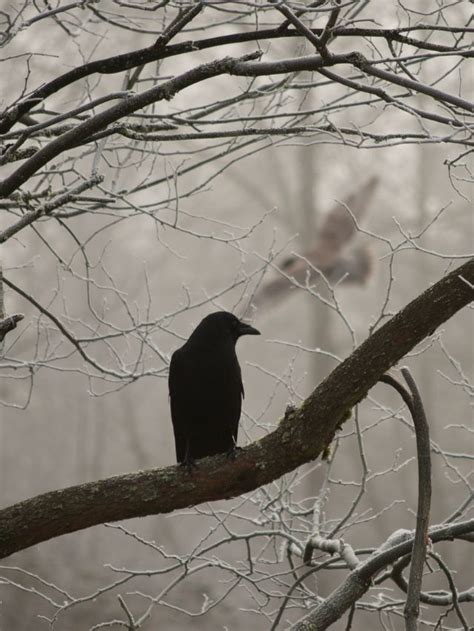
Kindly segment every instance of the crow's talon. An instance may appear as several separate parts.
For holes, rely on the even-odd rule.
[[[294,413],[297,409],[294,405],[290,404],[287,404],[284,417],[286,419]]]
[[[227,458],[233,461],[237,459],[237,455],[241,450],[242,452],[242,448],[235,445],[230,449],[226,452],[226,454]]]
[[[195,470],[199,467],[198,466],[196,462],[193,458],[186,458],[185,460],[180,463],[180,467],[184,468],[186,473],[188,474],[192,474],[194,470]]]

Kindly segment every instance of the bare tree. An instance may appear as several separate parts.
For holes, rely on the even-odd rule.
[[[466,416],[471,395],[468,310],[474,283],[474,260],[469,250],[473,102],[468,70],[473,29],[468,2],[393,2],[376,9],[370,1],[265,2],[80,0],[66,3],[16,2],[0,12],[3,97],[0,116],[0,242],[3,246],[0,309],[1,484],[5,507],[0,512],[0,553],[9,559],[0,572],[0,623],[9,628],[127,628],[182,628],[189,615],[200,628],[308,629],[345,628],[470,628],[464,604],[474,600],[464,548],[474,537]],[[203,313],[222,308],[253,316],[271,342],[271,350],[250,349],[244,373],[248,398],[242,425],[242,442],[248,444],[233,463],[220,456],[202,461],[193,477],[174,466],[156,469],[155,450],[164,464],[170,464],[166,385],[169,355]],[[316,304],[338,345],[306,342],[302,324],[314,332],[311,306]],[[420,157],[429,151],[431,168],[441,165],[453,201],[427,198],[434,180]],[[315,224],[310,191],[316,145],[319,206],[332,209]],[[304,371],[323,357],[335,368],[318,386]],[[411,162],[424,170],[416,193],[408,189]],[[303,235],[296,241],[296,219],[295,199],[304,205]],[[421,271],[425,290],[416,295],[410,279]],[[306,309],[293,299],[289,294],[305,296]],[[402,359],[404,383],[394,376]],[[133,526],[113,522],[141,517]],[[431,383],[425,396],[415,383]],[[173,525],[156,515],[173,513]],[[412,377],[423,366],[422,380]]]

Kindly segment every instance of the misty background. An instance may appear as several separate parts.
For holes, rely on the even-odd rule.
[[[114,335],[84,345],[93,360],[123,377],[104,374],[87,364],[47,317],[4,286],[4,313],[23,313],[26,317],[5,340],[0,371],[0,487],[3,507],[50,490],[135,470],[166,466],[176,463],[168,400],[167,371],[170,357],[207,313],[222,309],[242,313],[259,288],[279,276],[275,267],[289,256],[308,252],[328,214],[373,178],[374,185],[349,246],[363,249],[371,261],[362,283],[327,283],[319,277],[311,288],[293,288],[275,302],[246,312],[263,335],[240,341],[237,347],[246,391],[238,443],[244,445],[273,430],[288,404],[299,405],[325,376],[363,340],[380,317],[382,322],[436,281],[472,249],[473,227],[468,183],[452,179],[445,163],[459,149],[436,143],[393,142],[393,146],[349,147],[335,137],[269,138],[233,155],[229,152],[177,178],[177,171],[194,161],[194,153],[211,151],[206,141],[184,141],[166,145],[144,141],[145,153],[134,152],[130,139],[107,140],[98,168],[105,178],[101,191],[88,194],[107,199],[106,189],[130,191],[141,181],[165,178],[164,183],[129,196],[136,208],[116,200],[63,221],[42,221],[2,245],[2,271],[79,336]],[[271,511],[271,497],[289,505],[310,507],[318,496],[327,532],[348,512],[363,483],[363,496],[341,534],[356,548],[378,547],[394,530],[414,527],[417,479],[414,435],[406,409],[385,385],[377,385],[357,410],[363,444],[364,466],[354,417],[341,428],[330,461],[317,460],[247,497],[117,524],[99,526],[38,545],[2,562],[0,585],[0,629],[16,631],[48,628],[57,603],[75,602],[61,612],[54,628],[63,631],[98,628],[101,623],[124,617],[116,596],[120,594],[138,616],[156,599],[144,628],[181,629],[191,623],[196,629],[270,629],[259,592],[244,581],[204,615],[190,619],[182,610],[198,614],[227,592],[226,564],[240,569],[248,554],[242,541],[223,543],[208,554],[216,563],[171,585],[177,573],[163,571],[202,542],[219,542],[228,531],[243,533],[269,527],[286,509]],[[427,413],[433,444],[433,486],[432,525],[448,519],[469,497],[472,441],[469,375],[473,369],[472,316],[466,308],[404,359],[418,382]],[[120,41],[112,36],[112,26],[95,20],[75,37],[49,20],[19,34],[9,45],[1,91],[8,102],[22,91],[25,80],[24,50],[58,56],[32,58],[29,89],[89,59],[113,55],[147,45],[150,35],[120,30]],[[81,100],[85,89],[97,96],[121,89],[122,75],[107,75],[68,87],[47,103],[58,110]],[[199,84],[176,96],[171,107],[177,110],[224,98],[229,83],[245,79],[219,77],[204,88]],[[438,545],[465,590],[473,574],[466,543]],[[215,51],[202,51],[164,61],[158,72],[168,75],[213,58]],[[277,560],[263,562],[261,578],[269,582],[285,562],[280,540],[269,543]],[[311,579],[323,596],[341,582],[339,573],[327,572]],[[289,56],[303,45],[300,40],[271,43],[274,56]],[[398,129],[416,124],[393,108],[383,121]],[[317,91],[293,96],[308,110],[321,104]],[[293,536],[303,539],[312,516],[295,517]],[[88,170],[95,158],[93,151],[75,154],[76,165]],[[339,122],[365,121],[368,113],[339,112]],[[375,616],[363,627],[363,613],[354,628],[381,628]],[[404,598],[392,585],[380,589],[391,597]],[[252,45],[232,46],[232,55],[248,52]],[[436,571],[423,588],[444,582]],[[7,212],[0,213],[0,228],[12,222]],[[289,610],[287,619],[296,621],[303,613]],[[153,541],[168,557],[140,541]],[[123,366],[140,376],[125,379]],[[62,594],[31,575],[62,588]]]

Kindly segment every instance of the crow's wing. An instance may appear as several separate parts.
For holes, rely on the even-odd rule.
[[[241,409],[242,401],[245,396],[244,388],[241,373],[241,368],[236,357],[236,374],[235,372],[236,379],[235,390],[239,393],[238,402],[236,400],[236,407],[234,417],[231,421],[231,429],[234,445],[237,445],[238,431],[239,421],[240,423]]]
[[[188,439],[188,433],[186,411],[180,403],[185,397],[188,378],[181,355],[180,348],[172,354],[169,371],[169,390],[171,414],[175,440],[176,454],[178,462],[183,462],[186,456],[186,452]]]

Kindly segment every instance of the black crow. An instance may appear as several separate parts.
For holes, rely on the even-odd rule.
[[[237,438],[242,399],[244,395],[240,366],[236,354],[235,345],[241,335],[260,335],[259,331],[249,325],[242,322],[231,313],[223,311],[210,314],[201,321],[184,345],[172,354],[169,373],[169,388],[171,411],[175,440],[177,461],[189,467],[193,465],[195,460],[220,453],[234,454]]]

